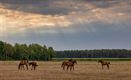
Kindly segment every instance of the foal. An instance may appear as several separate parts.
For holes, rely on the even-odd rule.
[[[110,62],[107,62],[103,60],[98,60],[98,63],[101,63],[102,67],[103,70],[103,66],[106,65],[109,70],[109,66]]]
[[[25,70],[24,66],[25,64],[27,71],[28,69],[28,60],[21,60],[18,66],[18,70],[23,70],[21,69]]]
[[[34,70],[32,69],[36,70],[36,66],[37,66],[39,65],[35,62],[29,62],[29,66],[32,66],[31,70]]]

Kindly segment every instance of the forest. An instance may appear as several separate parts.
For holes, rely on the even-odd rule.
[[[129,49],[102,49],[86,50],[72,50],[56,51],[52,48],[54,47],[47,47],[46,45],[34,44],[35,43],[31,44],[23,44],[15,43],[13,46],[12,44],[1,41],[0,42],[0,60],[20,60],[24,58],[26,59],[33,60],[37,60],[41,61],[39,60],[47,61],[52,60],[54,58],[131,58],[131,50]]]
[[[53,48],[54,47],[48,47],[45,45],[41,46],[43,45],[35,44],[28,44],[30,45],[24,44],[19,44],[17,43],[13,45],[2,41],[0,41],[0,60],[19,60],[23,59],[36,60],[44,60],[49,61],[47,60],[52,60],[53,57],[55,52]]]
[[[131,50],[123,49],[95,49],[93,50],[70,50],[60,51],[56,51],[55,56],[57,58],[131,58]]]

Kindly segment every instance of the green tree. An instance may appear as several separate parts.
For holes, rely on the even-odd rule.
[[[53,48],[54,47],[49,47],[48,50],[48,59],[51,60],[52,60],[52,59],[54,56],[55,52]]]
[[[11,57],[12,57],[14,52],[13,47],[11,44],[7,43],[5,43],[4,46],[4,56],[5,60],[12,59]]]

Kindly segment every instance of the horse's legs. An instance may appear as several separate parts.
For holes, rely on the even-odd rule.
[[[22,70],[21,64],[19,67],[20,70]]]
[[[36,66],[34,64],[34,70],[36,70]]]
[[[33,68],[33,66],[31,66],[31,71]]]
[[[32,64],[32,70],[34,70],[34,66]]]
[[[107,64],[107,68],[109,69],[109,64]]]
[[[64,68],[66,67],[62,66],[63,70],[64,70]]]
[[[18,69],[19,70],[21,70],[21,66],[19,64]]]
[[[70,72],[72,70],[72,66],[70,66]]]
[[[21,70],[23,70],[23,65],[21,65]]]
[[[35,71],[35,66],[33,66],[34,68]]]
[[[18,70],[20,70],[20,63],[18,66]]]
[[[103,66],[102,64],[102,68],[103,70]]]
[[[74,64],[73,66],[73,72],[74,70]]]
[[[20,68],[21,65],[19,63],[18,70],[20,70],[21,66]]]
[[[63,70],[65,70],[65,65],[63,65]]]
[[[28,71],[28,65],[26,63],[26,68]]]
[[[20,67],[21,71],[23,67],[23,66],[22,64]]]
[[[25,70],[24,64],[23,66],[24,70]]]
[[[22,69],[25,70],[24,65],[22,65]]]
[[[67,66],[67,71],[69,67],[70,66]]]
[[[23,65],[21,65],[21,71],[23,69]]]
[[[34,70],[34,68],[35,70],[34,65],[32,65],[32,69],[30,70]]]

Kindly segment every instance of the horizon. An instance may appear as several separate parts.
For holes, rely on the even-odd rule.
[[[91,50],[98,49],[126,49],[130,50],[131,48],[131,25],[131,7],[131,1],[129,0],[106,0],[108,1],[102,0],[52,0],[21,0],[11,0],[13,1],[5,0],[0,0],[0,41],[3,41],[12,44],[18,43],[22,44],[26,43],[27,44],[35,43],[39,44],[53,47],[56,50],[88,50],[93,49]]]

